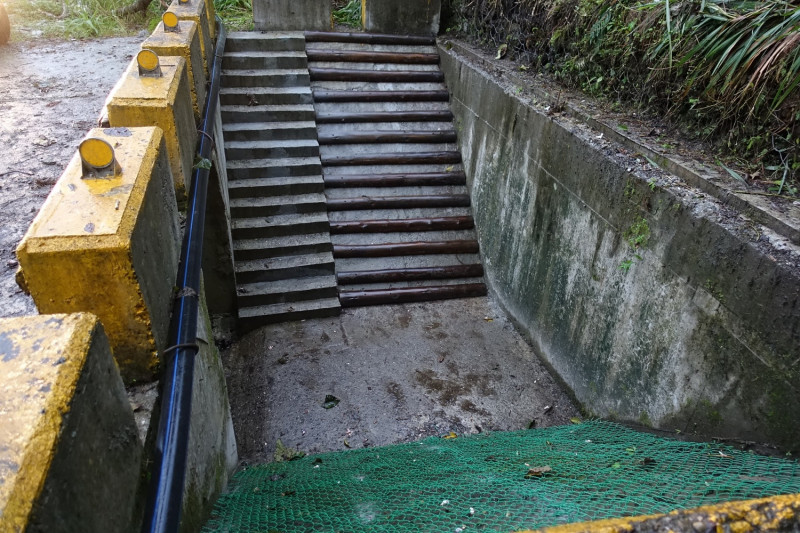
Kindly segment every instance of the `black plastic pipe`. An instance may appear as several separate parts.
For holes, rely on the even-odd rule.
[[[146,512],[142,530],[146,533],[172,533],[178,531],[181,517],[190,422],[194,363],[199,350],[197,339],[202,253],[207,197],[209,165],[200,165],[194,172],[190,190],[187,218],[176,284],[178,291],[174,303],[169,333],[170,345],[161,355],[165,370],[162,379],[162,400]],[[209,159],[213,145],[213,128],[218,98],[220,73],[226,35],[221,19],[217,17],[217,39],[210,86],[206,102],[198,150],[201,162]]]

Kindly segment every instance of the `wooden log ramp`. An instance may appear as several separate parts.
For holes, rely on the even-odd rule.
[[[306,42],[339,42],[369,44],[410,45],[435,45],[435,37],[428,36],[408,35],[399,35],[375,33],[359,33],[337,32],[315,31],[306,31],[304,34]]]
[[[318,112],[314,115],[318,124],[366,123],[370,123],[383,122],[387,123],[396,122],[452,122],[453,116],[451,111],[447,110],[424,110],[422,111],[391,111],[369,112]]]
[[[444,195],[422,195],[367,197],[367,196],[347,198],[328,198],[327,203],[328,212],[338,211],[384,209],[406,209],[436,207],[470,207],[470,199],[468,194],[448,194]]]
[[[362,69],[348,69],[313,67],[309,67],[309,73],[312,81],[357,81],[383,83],[395,82],[396,83],[415,83],[420,82],[439,83],[444,81],[444,74],[440,71],[395,71],[391,70],[383,71],[378,71]]]
[[[367,174],[343,175],[324,175],[325,187],[330,189],[339,188],[364,187],[395,187],[418,186],[435,186],[464,185],[467,177],[463,171],[454,171],[452,172],[407,173]]]
[[[411,255],[456,254],[469,254],[478,253],[479,249],[477,241],[473,240],[456,240],[452,241],[425,241],[360,245],[352,244],[333,244],[333,258],[356,258],[379,257],[391,257]]]
[[[470,229],[474,228],[474,221],[472,216],[456,216],[452,217],[438,217],[403,219],[382,219],[368,220],[330,221],[330,234],[377,233],[415,232],[438,231],[449,231]]]
[[[322,155],[320,160],[325,167],[347,166],[395,165],[430,164],[456,164],[461,162],[461,153],[457,151],[408,152],[394,152],[370,154]]]
[[[365,284],[374,283],[387,283],[444,279],[470,278],[481,277],[485,274],[481,264],[469,264],[467,265],[457,265],[433,267],[355,271],[345,271],[337,273],[337,282],[341,285]]]
[[[469,284],[449,285],[388,289],[358,290],[340,290],[339,295],[340,304],[344,307],[421,302],[425,301],[486,296],[488,288],[482,283]]]
[[[445,90],[434,90],[430,91],[414,90],[404,91],[400,90],[374,91],[334,90],[321,89],[313,89],[313,100],[318,103],[375,102],[431,102],[436,101],[445,102],[449,101],[449,93]]]
[[[389,143],[454,143],[457,139],[455,130],[432,131],[428,130],[412,131],[378,130],[359,130],[361,131],[322,133],[318,134],[318,141],[320,145],[366,144]]]
[[[346,63],[351,62],[374,63],[409,64],[422,64],[435,65],[439,63],[439,55],[435,53],[409,53],[362,51],[342,50],[322,50],[308,49],[306,54],[309,61],[330,62],[339,62]]]

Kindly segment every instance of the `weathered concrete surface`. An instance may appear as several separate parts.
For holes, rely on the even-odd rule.
[[[209,176],[206,221],[203,252],[203,268],[209,311],[212,315],[226,315],[235,317],[237,311],[230,209],[230,199],[228,193],[228,185],[220,106],[218,102],[214,122],[215,146],[211,154],[212,168]]]
[[[142,49],[150,49],[160,56],[179,56],[184,58],[187,63],[188,74],[195,120],[199,122],[206,99],[206,85],[207,77],[205,73],[206,68],[203,54],[200,43],[200,31],[196,22],[185,20],[178,23],[179,32],[165,32],[163,22],[159,23],[151,35],[141,45]]]
[[[133,59],[119,81],[110,94],[106,105],[109,122],[112,127],[130,127],[157,126],[162,129],[176,191],[176,197],[179,202],[186,200],[187,186],[190,182],[197,141],[197,129],[195,125],[186,62],[184,58],[175,56],[162,56],[159,60],[162,75],[158,77],[143,77],[139,75],[137,58]]]
[[[32,316],[0,320],[0,372],[3,382],[0,406],[3,417],[0,434],[0,531],[60,532],[80,531],[95,532],[123,532],[136,530],[133,520],[142,450],[131,410],[103,328],[93,314],[82,313],[70,315]]]
[[[266,31],[294,31],[331,30],[331,0],[253,0],[253,9],[255,30]]]
[[[589,129],[560,115],[557,120],[518,97],[515,88],[501,86],[482,70],[464,62],[442,46],[442,65],[450,89],[464,163],[470,182],[475,217],[488,280],[499,301],[587,409],[597,415],[716,436],[767,441],[796,449],[800,440],[800,364],[800,253],[785,239],[669,176],[633,172],[632,161]]]
[[[396,0],[362,0],[362,23],[367,32],[420,35],[436,35],[439,30],[441,6],[441,0],[407,0],[400,2]]]
[[[534,422],[539,427],[568,423],[578,412],[509,321],[485,298],[478,298],[414,304],[348,309],[336,318],[307,320],[264,327],[249,334],[224,355],[224,359],[240,456],[248,462],[271,461],[278,438],[287,446],[309,452],[317,452],[404,442],[432,435],[522,429]],[[340,400],[334,408],[322,408],[328,394]]]
[[[115,148],[116,157],[122,170],[114,177],[83,179],[80,158],[76,153],[16,250],[25,283],[40,313],[92,312],[101,318],[125,381],[152,379],[158,363],[157,350],[166,348],[168,323],[179,250],[179,230],[173,183],[161,129],[150,128],[93,129],[86,136],[103,139]]]
[[[211,27],[216,24],[213,18],[209,19],[209,15],[205,0],[191,0],[185,3],[177,2],[173,2],[167,11],[174,13],[179,20],[186,21],[193,21],[198,29],[201,53],[203,58],[203,70],[207,80],[210,76],[210,70],[213,66],[214,44]]]
[[[201,306],[199,312],[197,338],[201,349],[196,358],[192,396],[192,407],[181,528],[182,533],[199,531],[210,515],[214,503],[225,488],[238,463],[237,450],[222,360],[214,342],[205,294],[202,288]]]
[[[197,334],[200,350],[196,357],[193,381],[191,417],[187,453],[182,515],[180,531],[184,533],[199,531],[210,515],[214,503],[226,486],[238,463],[237,451],[224,372],[221,359],[212,335],[205,290],[201,287],[200,305]],[[143,419],[139,425],[148,425],[145,452],[148,457],[152,457],[160,416],[161,398],[153,398],[160,395],[161,390],[138,388],[132,398],[142,410],[153,409],[148,424]]]

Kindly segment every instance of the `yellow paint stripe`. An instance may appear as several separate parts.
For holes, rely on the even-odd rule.
[[[699,507],[693,509],[676,511],[666,514],[609,519],[556,526],[536,530],[540,533],[632,533],[638,531],[691,531],[696,529],[695,524],[704,528],[712,527],[715,532],[729,531],[736,532],[787,530],[800,525],[800,494],[790,494],[751,500],[737,501]],[[531,529],[516,533],[534,533]]]

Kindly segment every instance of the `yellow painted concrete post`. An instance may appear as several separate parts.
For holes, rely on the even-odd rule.
[[[213,19],[209,20],[205,0],[173,0],[167,12],[174,13],[180,21],[192,21],[196,23],[198,30],[201,51],[203,59],[204,71],[207,78],[213,62],[214,47],[210,29],[210,25],[214,23]]]
[[[200,121],[206,96],[206,83],[207,79],[203,65],[204,61],[200,46],[199,34],[196,23],[189,21],[181,21],[177,23],[178,32],[165,31],[163,20],[158,25],[152,34],[142,43],[142,48],[152,50],[160,56],[181,56],[187,61],[187,69],[192,97],[193,108],[196,122]]]
[[[82,313],[0,319],[0,412],[3,418],[0,427],[0,532],[32,531],[122,532],[135,530],[134,515],[142,452],[133,414],[101,324],[93,314]]]
[[[111,175],[100,177],[83,177],[82,160],[77,154],[54,187],[17,249],[23,280],[40,313],[93,312],[102,320],[123,377],[127,381],[152,379],[157,370],[157,351],[166,348],[169,316],[179,255],[180,238],[173,181],[161,130],[157,127],[135,128],[93,129],[86,139],[99,139],[114,148],[118,170]]]
[[[160,76],[140,75],[137,57],[133,60],[119,82],[110,94],[107,106],[109,123],[113,127],[157,126],[162,129],[175,186],[177,201],[182,202],[186,196],[186,189],[191,179],[194,155],[197,142],[197,131],[194,121],[191,96],[185,58],[173,56],[162,56],[159,62]]]

